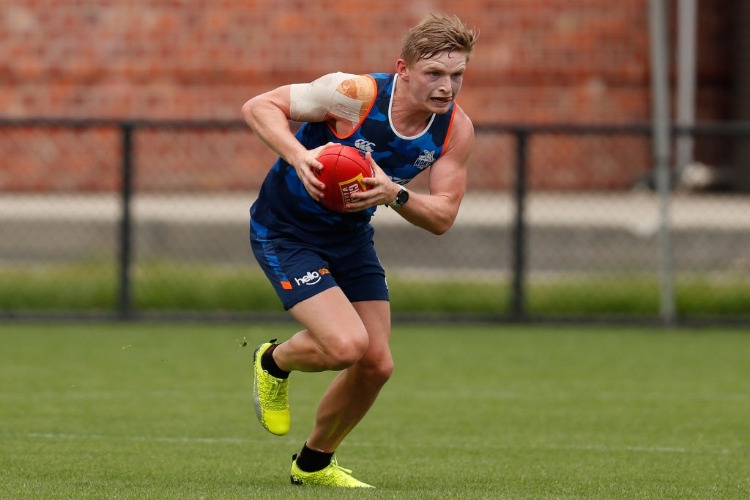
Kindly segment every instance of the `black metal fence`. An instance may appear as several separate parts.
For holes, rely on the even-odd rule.
[[[151,318],[244,319],[285,317],[271,289],[260,274],[247,245],[248,207],[272,159],[241,121],[177,122],[173,121],[44,120],[0,120],[0,319],[91,318],[132,319]],[[649,125],[479,125],[466,198],[454,229],[440,238],[411,227],[390,211],[379,210],[374,219],[377,249],[390,276],[394,315],[437,320],[547,321],[659,321],[660,282],[658,198],[652,187]],[[750,141],[750,123],[700,125],[673,129],[674,139],[691,138],[700,161],[675,169],[669,226],[674,242],[672,272],[680,323],[750,322],[750,196],[745,189],[750,160],[734,154]],[[426,188],[423,178],[414,189]]]

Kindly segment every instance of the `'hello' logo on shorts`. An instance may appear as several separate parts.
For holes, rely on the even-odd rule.
[[[327,268],[323,268],[318,271],[308,271],[306,275],[294,279],[296,286],[304,285],[311,286],[319,283],[323,275],[330,274],[330,272]]]

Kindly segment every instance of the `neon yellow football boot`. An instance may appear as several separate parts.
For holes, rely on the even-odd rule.
[[[297,454],[292,456],[291,477],[291,483],[295,485],[307,485],[337,487],[350,488],[374,488],[374,486],[362,482],[351,476],[352,471],[339,466],[334,456],[330,465],[319,471],[313,472],[304,472],[297,466],[296,461]]]
[[[273,339],[267,343],[262,344],[254,351],[254,404],[256,415],[261,424],[270,432],[276,435],[284,435],[288,433],[290,428],[290,416],[288,396],[289,379],[280,379],[273,376],[263,369],[261,365],[261,356],[272,346],[276,339]]]

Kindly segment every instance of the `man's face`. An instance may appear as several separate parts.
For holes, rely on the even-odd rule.
[[[461,89],[463,78],[467,65],[467,56],[465,52],[443,52],[429,59],[422,59],[408,67],[403,67],[401,78],[408,78],[411,96],[416,102],[424,105],[430,112],[439,114],[446,113]]]

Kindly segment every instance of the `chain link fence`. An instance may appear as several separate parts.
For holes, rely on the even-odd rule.
[[[256,264],[248,246],[248,209],[274,157],[241,122],[152,122],[24,120],[0,122],[0,319],[91,318],[139,319],[144,318],[243,319],[287,317]],[[440,237],[410,226],[391,210],[380,209],[375,214],[376,245],[389,277],[394,315],[434,320],[556,321],[660,321],[659,201],[651,183],[650,129],[646,126],[478,126],[475,151],[471,160],[468,191],[454,228]],[[676,130],[676,137],[692,136],[702,162],[675,169],[670,226],[673,242],[673,275],[679,323],[750,322],[750,195],[730,180],[747,176],[750,160],[735,153],[750,140],[750,125],[727,125]],[[412,188],[426,191],[426,178],[416,179]]]

